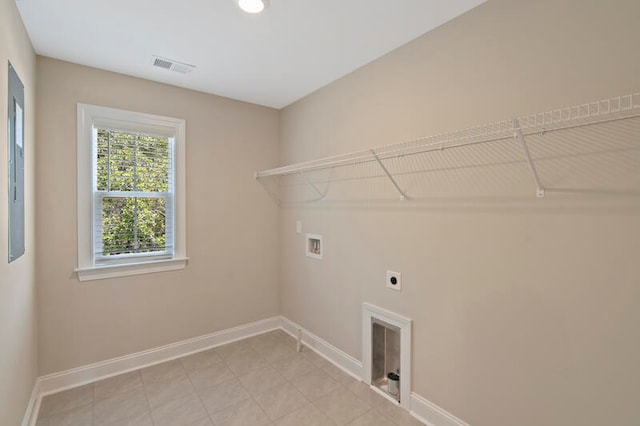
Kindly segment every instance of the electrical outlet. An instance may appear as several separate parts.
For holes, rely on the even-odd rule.
[[[387,271],[386,278],[386,285],[387,287],[397,291],[401,291],[401,273],[392,271]]]

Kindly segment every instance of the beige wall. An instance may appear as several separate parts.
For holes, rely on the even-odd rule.
[[[278,212],[274,204],[253,180],[253,171],[275,164],[278,155],[279,113],[275,110],[38,56],[37,76],[38,90],[37,97],[39,148],[37,168],[38,228],[39,341],[40,373],[47,374],[171,343],[279,314],[277,282]],[[73,271],[77,261],[76,230],[76,106],[80,102],[186,119],[187,249],[190,260],[185,270],[79,283]]]
[[[0,0],[0,142],[0,219],[0,408],[0,425],[17,425],[22,421],[37,373],[36,295],[35,282],[35,193],[34,189],[35,175],[35,91],[36,57],[13,0]],[[8,264],[8,241],[7,226],[8,220],[7,175],[7,92],[8,60],[13,64],[25,88],[25,255]]]
[[[639,425],[638,413],[640,293],[640,204],[637,197],[549,192],[543,200],[535,199],[533,182],[516,180],[491,168],[480,168],[467,184],[484,192],[485,174],[512,193],[483,201],[461,199],[423,204],[407,202],[408,207],[360,205],[345,208],[329,203],[284,208],[281,214],[281,313],[359,359],[361,302],[370,302],[414,319],[413,390],[475,426]],[[362,149],[640,90],[640,57],[637,50],[640,3],[636,1],[491,1],[284,109],[281,115],[281,164]],[[618,178],[618,184],[639,191],[640,154],[637,148],[621,155],[624,163],[599,163],[602,168],[577,172],[589,184],[598,173],[603,176],[630,165],[636,173]],[[303,220],[303,232],[323,234],[326,253],[323,261],[305,258],[303,236],[295,234],[295,219]],[[386,269],[403,272],[403,293],[396,293],[383,287]],[[562,179],[546,182],[561,187]],[[555,170],[570,176],[572,169]],[[492,155],[478,147],[478,155]]]

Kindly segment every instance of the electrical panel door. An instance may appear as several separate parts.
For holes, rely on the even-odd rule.
[[[8,261],[12,262],[24,254],[25,248],[24,242],[25,238],[24,207],[24,87],[12,65],[9,62],[8,83],[8,158],[9,184],[8,192],[9,198],[9,240]]]

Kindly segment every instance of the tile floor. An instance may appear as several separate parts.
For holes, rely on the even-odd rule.
[[[281,330],[271,332],[174,360],[48,396],[42,400],[37,426],[117,426],[262,426],[344,425],[361,426],[422,425],[416,419],[369,388],[306,348],[299,354],[295,349],[295,340]]]

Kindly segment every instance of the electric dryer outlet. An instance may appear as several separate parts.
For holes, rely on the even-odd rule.
[[[387,271],[386,281],[386,285],[387,287],[397,291],[401,291],[402,286],[401,277],[401,273],[392,271]]]

